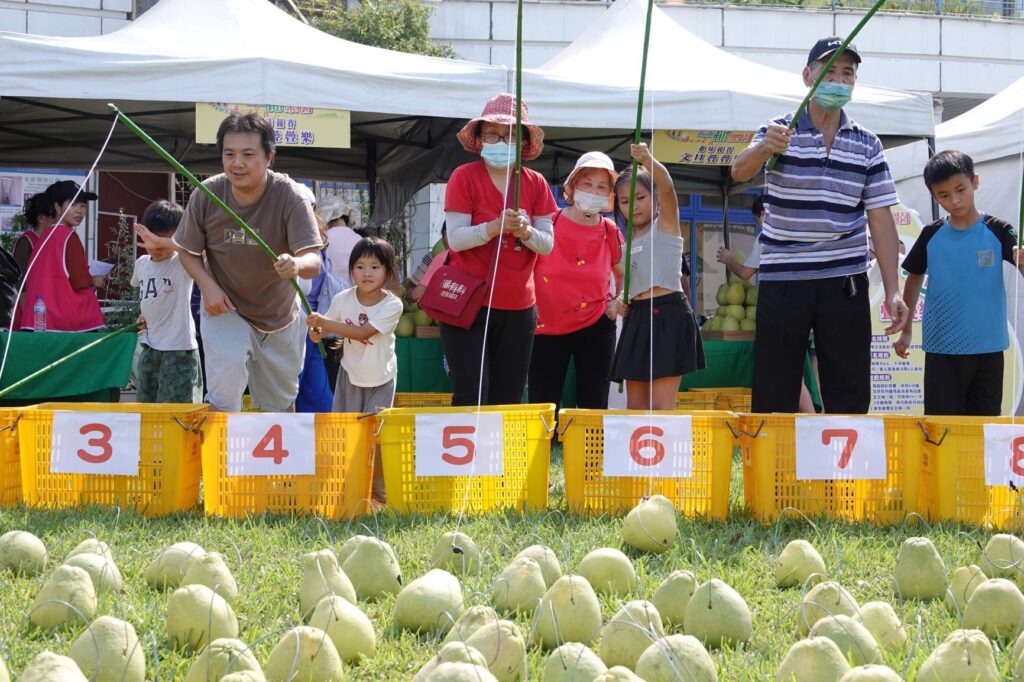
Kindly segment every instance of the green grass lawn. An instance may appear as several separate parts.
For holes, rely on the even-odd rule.
[[[44,512],[20,508],[0,511],[0,533],[21,528],[41,536],[50,554],[47,575],[78,542],[92,535],[110,544],[127,586],[122,596],[101,599],[99,612],[131,621],[146,645],[148,680],[180,680],[189,668],[191,656],[173,651],[165,641],[163,627],[168,594],[147,589],[142,570],[161,547],[187,539],[226,556],[242,594],[236,606],[241,636],[263,664],[284,630],[300,623],[298,588],[302,553],[327,547],[338,548],[352,533],[377,534],[395,547],[406,583],[427,571],[430,552],[438,536],[456,527],[455,516],[398,516],[385,513],[353,523],[324,523],[312,518],[255,518],[245,521],[210,520],[197,513],[152,520],[108,510]],[[721,680],[769,680],[794,640],[800,589],[780,590],[774,587],[773,559],[789,540],[800,537],[810,540],[824,556],[830,572],[860,602],[889,600],[905,623],[910,642],[905,652],[887,657],[886,663],[909,679],[928,654],[958,623],[939,602],[898,602],[889,577],[901,542],[910,535],[926,535],[935,543],[950,573],[958,566],[979,562],[979,546],[988,534],[951,525],[928,528],[921,521],[908,528],[881,528],[833,523],[788,521],[765,527],[743,514],[738,461],[734,471],[731,519],[720,524],[681,519],[679,539],[672,550],[658,557],[629,551],[640,580],[635,598],[649,598],[657,586],[673,569],[690,569],[700,582],[717,576],[745,596],[753,616],[753,638],[739,649],[713,652]],[[519,550],[535,542],[549,545],[561,559],[564,572],[572,571],[587,552],[600,546],[621,547],[618,519],[565,515],[560,453],[555,449],[552,476],[551,511],[541,514],[504,513],[463,519],[459,528],[474,538],[484,554],[480,574],[462,580],[468,603],[486,603],[488,585]],[[4,576],[0,593],[0,654],[16,674],[38,653],[47,649],[64,654],[80,630],[45,634],[27,627],[28,607],[42,580]],[[375,603],[360,603],[378,629],[378,656],[348,670],[348,680],[408,680],[436,649],[433,639],[395,630],[391,622],[393,598]],[[530,679],[540,679],[545,654],[533,649],[530,655]],[[997,643],[997,663],[1009,680],[1009,643]],[[618,599],[602,599],[604,617],[609,618],[618,607]],[[529,632],[531,617],[516,619],[525,634]]]

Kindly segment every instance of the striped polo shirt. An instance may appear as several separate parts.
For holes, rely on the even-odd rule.
[[[898,202],[896,190],[878,137],[851,120],[844,111],[830,151],[826,151],[823,133],[815,127],[806,111],[796,126],[788,149],[779,158],[773,170],[765,176],[765,198],[766,211],[761,237],[760,281],[807,280],[843,276],[865,272],[868,266],[866,210],[890,206]],[[756,144],[764,138],[769,124],[788,125],[793,114],[774,119],[760,128],[751,144]]]

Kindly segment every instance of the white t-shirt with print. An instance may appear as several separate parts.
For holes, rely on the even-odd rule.
[[[181,265],[178,254],[174,253],[169,258],[154,262],[149,255],[144,255],[136,261],[131,280],[131,286],[139,287],[140,311],[146,323],[143,342],[156,351],[184,351],[198,349],[196,334],[190,304],[194,282]]]
[[[351,385],[362,387],[376,387],[387,383],[397,376],[397,358],[395,350],[395,329],[404,311],[402,301],[392,293],[385,291],[385,297],[376,305],[366,306],[360,303],[356,294],[358,288],[352,287],[336,295],[325,315],[329,319],[347,324],[358,325],[370,325],[379,332],[362,342],[345,338],[341,366],[347,372]]]

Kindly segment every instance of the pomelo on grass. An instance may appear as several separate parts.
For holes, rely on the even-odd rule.
[[[790,647],[776,671],[775,682],[835,682],[851,669],[848,661],[834,641],[826,637],[812,637],[798,641]]]
[[[562,575],[562,571],[560,563],[554,552],[548,547],[544,545],[531,545],[518,553],[515,558],[517,559],[523,557],[531,558],[539,564],[545,581],[546,588],[550,588]]]
[[[944,603],[949,612],[963,614],[967,603],[977,586],[988,579],[980,567],[974,564],[957,568],[953,574],[944,599]]]
[[[890,668],[884,665],[868,664],[853,668],[842,676],[839,682],[903,682],[903,678]]]
[[[88,682],[88,680],[72,659],[49,651],[44,651],[36,656],[25,669],[18,678],[18,682]]]
[[[872,635],[877,643],[883,650],[892,651],[903,649],[907,643],[908,637],[901,621],[890,604],[879,601],[867,602],[860,609],[859,614],[861,623]]]
[[[800,636],[806,636],[815,623],[820,619],[829,615],[844,615],[856,617],[859,611],[859,605],[853,597],[840,585],[833,581],[826,581],[816,585],[807,592],[798,608],[797,617],[797,628]]]
[[[411,682],[425,682],[437,667],[443,663],[451,663],[455,662],[472,664],[482,668],[486,668],[486,662],[482,654],[474,648],[462,642],[449,642],[442,645],[436,654],[429,659],[416,673]]]
[[[204,585],[187,585],[180,588],[173,593],[167,603],[166,631],[173,647],[196,651],[207,645],[210,641],[222,638],[237,638],[239,632],[237,619],[231,607],[225,599]]]
[[[145,577],[148,584],[155,589],[176,588],[180,586],[182,578],[194,562],[206,554],[205,550],[197,544],[190,542],[180,542],[171,545],[160,552],[145,569]]]
[[[215,552],[211,552],[192,562],[182,579],[181,584],[186,585],[195,584],[207,586],[225,599],[229,604],[233,604],[237,601],[239,593],[237,584],[222,554]]]
[[[213,641],[202,650],[192,663],[184,682],[220,682],[228,675],[234,673],[248,673],[256,680],[265,680],[263,672],[252,650],[241,641],[231,638],[221,638]]]
[[[881,649],[871,634],[864,625],[849,616],[839,614],[819,619],[810,632],[810,637],[821,636],[826,637],[834,641],[847,659],[854,665],[862,665],[870,663],[882,663],[883,659]]]
[[[31,605],[29,619],[38,628],[46,630],[62,627],[84,625],[94,617],[97,609],[97,598],[90,575],[83,569],[73,566],[62,565],[54,571],[36,596]]]
[[[1017,586],[1009,580],[1001,578],[993,578],[978,585],[967,604],[963,615],[965,628],[980,630],[992,638],[1005,638],[1017,636],[1019,624],[1024,620],[1024,597]]]
[[[480,557],[480,550],[471,538],[463,532],[447,532],[436,542],[431,555],[430,567],[434,569],[444,569],[456,575],[468,575],[475,574],[479,571]],[[418,319],[416,324],[421,324]]]
[[[670,500],[662,495],[655,495],[641,500],[626,516],[622,525],[622,537],[626,544],[641,551],[653,553],[663,553],[673,546],[678,532],[675,509]]]
[[[997,682],[1002,679],[997,669],[992,645],[984,633],[975,629],[962,629],[953,632],[927,657],[918,670],[917,682]]]
[[[681,679],[691,682],[717,682],[717,673],[714,661],[698,640],[694,636],[677,634],[668,636],[651,644],[638,661],[635,671],[638,677],[648,682],[676,682]]]
[[[631,670],[622,666],[615,666],[610,668],[606,673],[596,678],[594,682],[644,682]]]
[[[145,682],[145,656],[135,629],[130,623],[108,616],[100,616],[75,640],[69,651],[69,655],[92,682]]]
[[[597,635],[602,623],[600,606],[597,596],[589,582],[580,575],[566,575],[556,581],[543,597],[538,611],[532,641],[552,650],[564,642],[578,642],[588,645]]]
[[[635,589],[637,581],[635,570],[628,557],[619,550],[605,547],[593,550],[584,557],[578,567],[578,573],[588,580],[598,594],[615,595],[629,594]]]
[[[941,557],[930,539],[922,537],[911,537],[904,540],[900,549],[893,575],[901,598],[908,599],[928,600],[944,596],[946,591],[946,569]]]
[[[90,575],[96,594],[100,595],[110,592],[120,593],[122,586],[122,578],[120,572],[112,560],[103,555],[90,553],[81,553],[70,557],[66,560],[64,565],[75,566],[84,570]]]
[[[359,607],[338,595],[332,594],[325,597],[318,603],[311,616],[308,625],[324,631],[331,637],[342,660],[346,662],[357,662],[361,657],[372,658],[376,652],[376,634],[370,620]]]
[[[571,642],[562,645],[550,653],[544,667],[544,682],[591,682],[607,672],[607,667],[596,654],[584,645],[576,642]]]
[[[712,579],[697,587],[687,606],[684,624],[684,630],[709,647],[718,648],[724,645],[734,645],[747,641],[750,637],[752,630],[752,618],[748,606],[742,596],[726,583],[718,579]]]
[[[459,582],[452,574],[440,569],[432,569],[425,575],[413,581],[400,592],[395,600],[393,619],[396,627],[416,632],[446,632],[462,612],[463,596]]]
[[[683,570],[674,570],[656,589],[651,599],[652,603],[661,615],[665,627],[682,627],[684,624],[686,609],[697,585],[695,577],[692,572]]]
[[[268,682],[342,682],[345,678],[341,659],[331,639],[324,631],[306,626],[299,626],[287,631],[272,651],[267,661],[264,672]]]
[[[633,600],[622,606],[619,610],[604,627],[602,631],[599,653],[602,661],[609,667],[621,666],[632,670],[641,656],[653,641],[662,638],[665,634],[662,624],[662,617],[651,602],[640,600]]]
[[[396,554],[389,544],[371,536],[356,536],[345,543],[337,554],[342,571],[350,580],[359,598],[366,599],[376,599],[388,594],[398,594],[402,587],[402,577]]]
[[[493,675],[485,668],[467,663],[446,663],[441,664],[435,669],[430,674],[426,679],[427,682],[497,682]]]
[[[300,581],[300,607],[303,618],[307,618],[323,598],[330,595],[336,595],[354,604],[357,602],[356,591],[350,579],[340,568],[336,555],[329,548],[302,555],[303,571]]]
[[[806,539],[796,539],[787,544],[775,562],[775,573],[776,585],[781,588],[801,586],[813,575],[821,575],[823,580],[827,573],[827,569],[821,555]]]
[[[527,667],[527,648],[525,639],[515,623],[508,620],[487,622],[476,630],[466,639],[466,643],[474,648],[483,655],[488,669],[499,682],[513,682],[526,677]]]
[[[46,566],[47,550],[41,540],[33,534],[26,531],[12,530],[0,536],[0,569],[9,570],[16,575],[33,576],[40,575]]]
[[[547,590],[540,565],[534,560],[528,557],[520,557],[512,561],[501,573],[490,587],[490,595],[495,607],[505,612],[532,612]]]
[[[498,622],[500,618],[495,609],[489,606],[481,605],[475,605],[463,612],[457,619],[455,624],[448,632],[442,643],[457,641],[466,641],[478,630],[489,624]]]

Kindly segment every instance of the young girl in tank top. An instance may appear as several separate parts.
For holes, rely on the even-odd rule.
[[[679,225],[677,196],[668,169],[653,157],[646,144],[630,145],[631,156],[642,165],[637,174],[631,253],[623,252],[623,260],[630,258],[629,306],[618,300],[618,311],[625,319],[616,350],[611,375],[612,382],[626,381],[628,408],[638,410],[673,410],[682,375],[705,368],[705,358],[694,315],[681,286],[681,264],[684,244]],[[628,213],[631,177],[628,168],[615,183],[616,211],[621,217]]]

